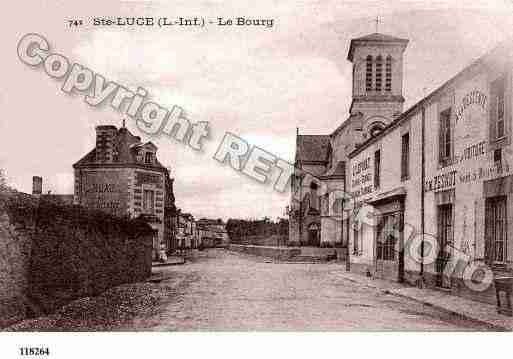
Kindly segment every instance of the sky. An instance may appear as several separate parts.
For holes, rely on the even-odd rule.
[[[73,193],[72,165],[95,146],[95,126],[102,124],[120,125],[124,115],[106,106],[94,108],[84,103],[82,94],[69,95],[61,91],[62,82],[49,77],[40,69],[31,68],[20,61],[16,53],[17,43],[26,33],[40,33],[49,41],[52,50],[130,89],[146,88],[152,100],[170,109],[175,105],[182,107],[191,121],[209,121],[211,136],[200,153],[170,138],[144,136],[130,118],[126,125],[133,133],[158,145],[158,157],[175,179],[176,205],[197,217],[228,218],[284,217],[290,194],[275,192],[270,184],[260,184],[212,158],[225,133],[229,131],[281,158],[292,161],[294,157],[296,127],[303,134],[329,134],[347,118],[351,97],[351,63],[346,60],[350,39],[375,32],[375,17],[379,17],[379,32],[410,40],[404,56],[404,84],[405,110],[500,42],[513,36],[513,1],[262,1],[230,1],[173,1],[169,2],[127,1],[121,2],[89,1],[86,5],[63,1],[11,1],[3,19],[0,94],[0,167],[6,170],[9,182],[20,191],[30,192],[32,175],[43,176],[43,189],[55,193]],[[150,28],[91,27],[92,18],[103,16],[202,16],[208,18],[244,16],[248,18],[275,19],[273,28],[258,27]],[[68,26],[68,19],[83,19],[86,25],[78,28]]]

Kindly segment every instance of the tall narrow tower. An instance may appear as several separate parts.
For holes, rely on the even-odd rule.
[[[403,87],[403,55],[409,40],[376,33],[351,40],[347,59],[353,63],[353,80],[352,101],[350,109],[350,115],[361,115],[363,136],[367,138],[375,134],[392,121],[392,119],[403,111],[404,98],[402,93]]]

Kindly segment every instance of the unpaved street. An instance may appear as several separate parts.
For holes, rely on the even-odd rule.
[[[267,263],[264,259],[218,250],[210,250],[186,265],[160,269],[164,276],[183,275],[184,292],[164,305],[160,313],[149,318],[138,318],[131,323],[131,329],[172,330],[397,330],[472,330],[485,329],[478,324],[467,322],[418,303],[383,293],[343,278],[344,266],[339,264],[279,264]]]
[[[483,330],[488,329],[478,323],[468,321],[415,302],[388,294],[344,278],[345,267],[340,264],[284,264],[268,263],[262,258],[247,256],[219,249],[198,252],[184,265],[154,268],[155,276],[162,278],[160,282],[132,284],[116,288],[99,297],[82,300],[72,304],[52,316],[24,322],[10,329],[17,330],[151,330],[155,331],[242,330],[332,330],[336,331],[359,330]]]

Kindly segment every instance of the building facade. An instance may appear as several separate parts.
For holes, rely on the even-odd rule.
[[[404,99],[402,94],[403,84],[403,56],[408,40],[377,33],[357,38],[351,41],[347,58],[353,65],[352,100],[348,117],[330,135],[302,135],[297,132],[296,141],[295,172],[291,181],[291,201],[288,209],[289,217],[289,245],[330,246],[348,246],[348,221],[342,217],[343,202],[347,191],[348,155],[361,143],[377,135],[402,112]]]
[[[140,137],[134,135],[124,126],[118,129],[114,125],[96,126],[96,147],[73,165],[74,171],[74,203],[88,208],[100,210],[119,216],[140,217],[147,221],[155,231],[153,247],[153,256],[156,260],[163,251],[171,251],[174,235],[175,214],[173,188],[173,180],[169,175],[169,171],[157,160],[157,147],[151,142],[142,143]]]
[[[513,219],[513,181],[511,165],[513,158],[511,117],[513,104],[512,87],[513,53],[511,44],[502,44],[470,65],[397,118],[376,136],[367,140],[349,155],[350,190],[354,200],[352,209],[356,214],[350,230],[351,266],[353,270],[370,272],[379,277],[416,283],[420,280],[426,285],[444,288],[456,294],[492,303],[496,300],[492,284],[477,290],[475,285],[481,281],[486,284],[486,275],[499,276],[513,272]],[[417,250],[423,252],[419,258]]]
[[[226,229],[226,225],[220,220],[202,218],[196,222],[197,226],[199,243],[199,247],[206,248],[223,247],[229,245],[229,237]]]
[[[192,214],[188,213],[183,213],[179,211],[177,218],[178,222],[177,223],[177,240],[179,249],[192,249],[198,247],[198,232],[196,226],[196,222]]]

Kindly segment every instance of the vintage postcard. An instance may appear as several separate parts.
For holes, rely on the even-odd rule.
[[[205,350],[195,357],[210,355],[206,333],[230,333],[225,349],[250,332],[264,334],[272,342],[284,334],[300,356],[318,355],[300,349],[305,335],[326,335],[318,345],[338,355],[360,355],[347,350],[354,332],[373,332],[354,337],[354,345],[369,347],[369,356],[382,355],[381,347],[404,345],[396,336],[378,338],[375,332],[511,332],[513,322],[513,1],[330,1],[131,1],[11,1],[2,3],[0,117],[0,325],[0,358],[116,357],[115,352],[95,352],[113,340],[123,340],[119,357],[186,355],[171,349],[188,342],[186,353]],[[237,356],[285,356],[288,351],[257,355],[262,348],[246,336],[247,344],[239,342]],[[81,332],[77,338],[96,337],[78,354],[74,342],[52,336]],[[166,351],[139,351],[145,340],[156,341],[151,350],[167,343]],[[478,350],[501,347],[497,344],[482,344]],[[192,333],[194,339],[180,339],[180,333]],[[346,341],[338,346],[320,344]],[[464,346],[472,356],[480,353]]]

